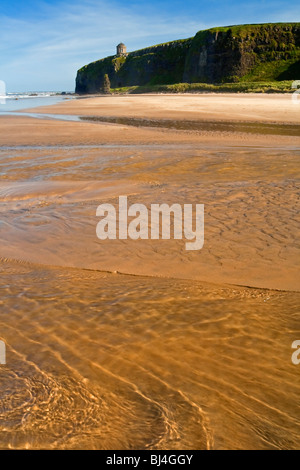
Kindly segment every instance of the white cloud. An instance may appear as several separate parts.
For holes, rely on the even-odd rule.
[[[239,10],[232,4],[227,8],[218,2],[203,6],[201,0],[196,14],[188,8],[185,17],[169,9],[163,9],[163,4],[158,8],[152,7],[150,1],[146,8],[144,4],[128,7],[119,0],[63,0],[57,5],[46,3],[40,0],[37,15],[21,19],[11,18],[0,14],[0,54],[1,60],[0,79],[5,80],[9,91],[40,90],[73,90],[77,69],[85,64],[114,53],[116,44],[121,41],[125,42],[129,50],[134,50],[162,42],[192,36],[198,31],[212,26],[250,22],[287,21],[297,21],[300,17],[299,5],[293,8],[290,3],[287,9],[283,9],[281,1],[274,1],[270,10],[268,6],[269,2],[259,1],[246,2]]]
[[[130,50],[134,50],[160,42],[194,35],[202,27],[207,26],[194,20],[161,15],[161,14],[134,13],[126,7],[103,0],[95,2],[91,0],[85,3],[61,3],[59,7],[44,5],[43,13],[38,21],[34,19],[21,20],[5,17],[0,18],[2,24],[1,31],[0,52],[2,57],[1,78],[5,80],[9,91],[26,90],[59,89],[73,89],[76,70],[84,64],[115,53],[115,45],[121,41],[125,42]]]

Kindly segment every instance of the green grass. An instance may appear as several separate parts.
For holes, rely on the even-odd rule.
[[[112,59],[112,63],[116,72],[118,72],[122,66],[126,61],[126,57],[122,56],[120,57],[114,57],[116,58]]]
[[[241,92],[271,93],[278,92],[290,93],[292,80],[300,79],[300,23],[276,23],[272,24],[258,24],[218,27],[198,32],[194,38],[169,42],[129,53],[127,57],[110,56],[80,68],[77,81],[79,92],[86,93],[97,93],[101,88],[103,75],[108,73],[112,87],[131,85],[125,88],[115,88],[114,93],[152,93]],[[199,57],[203,56],[200,64]]]
[[[131,94],[154,93],[194,93],[217,92],[222,93],[226,92],[235,93],[291,93],[295,91],[292,88],[293,81],[287,80],[288,81],[274,82],[250,82],[228,83],[213,85],[214,84],[198,83],[194,83],[190,84],[186,83],[180,83],[169,85],[157,85],[135,86],[111,89],[111,92],[117,94]]]
[[[252,33],[257,33],[257,31],[267,31],[272,29],[275,27],[288,29],[292,29],[294,26],[298,26],[300,22],[293,22],[289,23],[283,22],[277,23],[269,23],[247,24],[234,25],[223,27],[217,27],[211,28],[205,31],[218,32],[225,32],[232,31],[234,35],[241,34],[245,37]]]
[[[255,67],[247,74],[240,79],[240,81],[245,82],[255,82],[257,81],[262,82],[266,79],[268,81],[287,80],[300,77],[300,53],[298,53],[299,62],[295,62],[295,60],[279,60],[271,62],[265,62],[261,63]]]
[[[290,80],[300,79],[300,64],[299,23],[276,23],[274,24],[250,25],[243,25],[214,28],[198,32],[195,37],[188,52],[188,63],[192,64],[188,81],[197,82],[214,82],[216,79],[225,83],[232,82],[256,82]],[[228,70],[223,70],[223,77],[220,73],[213,77],[202,70],[200,74],[194,72],[200,51],[203,47],[212,49],[212,43],[215,56],[222,55],[224,51],[228,52]]]

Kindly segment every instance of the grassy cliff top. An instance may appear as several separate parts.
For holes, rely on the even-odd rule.
[[[222,27],[218,27],[210,28],[206,30],[202,30],[196,33],[195,38],[198,36],[204,35],[208,33],[230,33],[234,36],[241,38],[245,38],[259,34],[267,34],[272,31],[281,31],[285,32],[292,31],[296,29],[300,28],[300,22],[296,22],[294,23],[270,23],[252,24],[234,25]]]
[[[182,46],[187,45],[191,42],[193,38],[189,38],[185,39],[181,39],[167,42],[166,43],[162,43],[137,50],[128,53],[128,56],[139,55],[143,55],[149,53],[150,51],[155,52],[155,49],[170,47],[174,46],[174,47],[182,45]],[[116,55],[112,55],[92,62],[86,65],[85,65],[79,69],[79,72],[86,70],[88,66],[93,65],[100,63],[104,63],[106,61],[113,61],[116,57]],[[124,57],[120,57],[120,59],[124,59]]]
[[[210,28],[204,31],[221,32],[227,32],[230,30],[234,33],[247,32],[245,33],[254,32],[262,28],[264,29],[268,29],[276,27],[276,26],[280,28],[292,28],[296,26],[300,27],[300,23],[299,22],[295,22],[289,23],[281,22],[283,23],[267,23],[249,24],[233,25],[222,27],[218,27]]]
[[[232,36],[236,36],[242,39],[251,36],[256,36],[260,32],[267,34],[276,27],[280,30],[291,31],[296,28],[300,28],[300,22],[293,22],[291,23],[273,23],[251,24],[234,25],[221,27],[215,27],[200,31],[196,33],[195,37],[184,39],[180,39],[158,44],[130,52],[128,55],[142,54],[157,48],[161,48],[182,45],[187,45],[194,39],[195,39],[201,42],[208,34],[219,33],[226,33],[230,32]],[[79,73],[85,70],[89,65],[98,63],[106,60],[111,61],[116,57],[113,55],[93,62],[80,68]]]
[[[223,85],[227,84],[226,90],[238,92],[248,91],[261,92],[289,92],[292,82],[300,78],[300,23],[296,22],[282,23],[246,24],[215,27],[200,31],[192,38],[183,39],[162,43],[128,53],[126,57],[113,55],[90,63],[79,69],[76,79],[76,90],[80,93],[97,93],[101,88],[104,75],[108,74],[113,90],[123,92],[137,92],[146,86],[152,87],[157,85],[172,86],[167,92],[185,92],[208,91],[205,84],[213,86],[215,91],[221,91]],[[186,84],[196,84],[191,87]]]

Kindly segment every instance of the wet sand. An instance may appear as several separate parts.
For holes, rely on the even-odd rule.
[[[37,108],[39,113],[48,113],[96,116],[119,116],[140,118],[171,119],[200,119],[206,121],[214,120],[221,121],[239,121],[262,122],[294,123],[299,124],[299,114],[300,100],[294,105],[291,95],[271,94],[272,95],[258,94],[196,94],[128,95],[118,96],[86,97],[50,106]]]
[[[0,231],[1,308],[0,337],[7,345],[7,366],[0,366],[3,379],[0,386],[0,448],[207,449],[297,449],[300,432],[299,393],[299,368],[291,363],[291,342],[300,338],[299,315],[299,169],[300,137],[227,130],[182,130],[93,122],[72,122],[1,116],[0,191],[1,208]],[[263,122],[299,124],[299,109],[283,96],[204,96],[101,97],[76,100],[38,110],[46,113],[88,116],[132,116],[140,118],[219,121],[226,114],[226,121]],[[130,203],[201,203],[205,204],[205,246],[200,252],[186,252],[183,241],[118,240],[101,242],[96,236],[96,207],[102,203],[117,203],[119,195],[127,195]]]
[[[264,149],[244,147],[222,147],[175,144],[122,145],[114,146],[105,145],[90,147],[24,148],[0,150],[0,168],[5,171],[0,188],[0,197],[2,208],[1,257],[35,262],[40,264],[121,272],[127,274],[182,278],[284,290],[299,290],[298,264],[299,252],[298,226],[299,222],[299,202],[297,180],[299,173],[299,151],[292,149]],[[96,209],[99,204],[109,202],[118,207],[118,196],[127,195],[129,205],[139,203],[149,208],[156,203],[205,204],[205,245],[201,251],[186,252],[184,240],[113,240],[99,241],[95,235],[97,222]]]

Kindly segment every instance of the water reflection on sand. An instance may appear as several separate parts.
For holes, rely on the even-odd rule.
[[[142,146],[2,148],[0,154],[1,245],[0,338],[7,344],[7,366],[0,366],[0,448],[197,449],[287,449],[299,447],[300,422],[299,401],[300,369],[292,364],[292,342],[300,337],[300,299],[297,269],[299,258],[299,151],[185,146],[156,146]],[[206,205],[206,246],[198,253],[187,254],[179,241],[149,242],[118,241],[101,244],[96,237],[96,206],[104,202],[115,202],[120,194],[127,194],[130,201],[148,204],[157,202],[202,203]],[[133,275],[111,274],[114,270]]]

